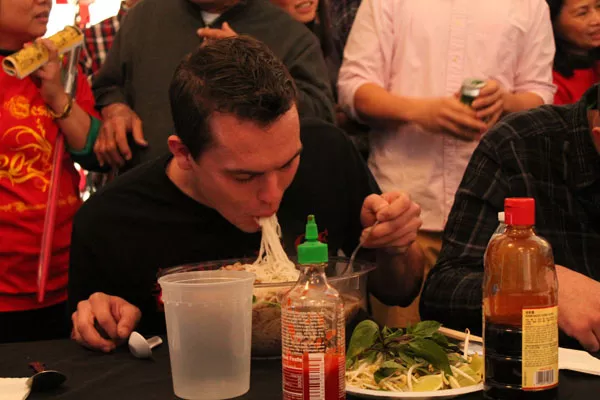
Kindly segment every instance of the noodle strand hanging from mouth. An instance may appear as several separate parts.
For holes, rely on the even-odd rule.
[[[257,277],[257,282],[265,283],[276,282],[295,282],[298,278],[300,274],[295,265],[288,257],[283,248],[281,242],[281,229],[275,214],[267,218],[260,218],[258,222],[262,229],[262,233],[261,244],[258,258],[252,265],[243,265],[247,271],[255,273]]]

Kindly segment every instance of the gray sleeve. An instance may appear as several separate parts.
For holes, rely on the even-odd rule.
[[[330,122],[334,122],[334,113],[332,89],[329,81],[329,77],[325,61],[319,43],[311,33],[307,32],[298,42],[294,44],[292,54],[288,55],[287,59],[285,63],[298,88],[298,95],[299,113],[301,117],[316,117]]]
[[[132,39],[130,34],[128,38],[127,31],[131,32],[132,19],[129,15],[123,21],[121,28],[117,33],[115,39],[103,65],[94,76],[92,82],[92,88],[96,103],[96,107],[100,109],[111,104],[118,103],[123,103],[128,104],[128,98],[125,85],[127,78],[127,62],[126,55],[128,54],[127,45]]]

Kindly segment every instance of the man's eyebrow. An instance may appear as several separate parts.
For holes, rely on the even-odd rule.
[[[245,175],[258,176],[263,174],[267,171],[257,171],[242,169],[226,169],[226,172],[231,174],[238,175]],[[280,166],[276,168],[277,170],[282,169],[289,165],[290,164],[302,153],[303,149],[302,146],[290,159]]]

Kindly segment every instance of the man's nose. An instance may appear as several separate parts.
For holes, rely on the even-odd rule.
[[[599,25],[600,23],[600,10],[595,8],[591,11],[592,13],[591,24],[594,25]]]
[[[275,206],[280,202],[283,195],[283,191],[276,173],[268,173],[263,176],[261,181],[261,185],[259,189],[258,196],[258,200],[269,205],[269,207],[276,208]]]

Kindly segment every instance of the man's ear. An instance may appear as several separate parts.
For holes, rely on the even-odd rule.
[[[172,135],[168,137],[168,146],[171,153],[173,154],[175,161],[181,170],[190,170],[192,167],[193,159],[186,145],[182,143],[181,139],[177,135]]]

